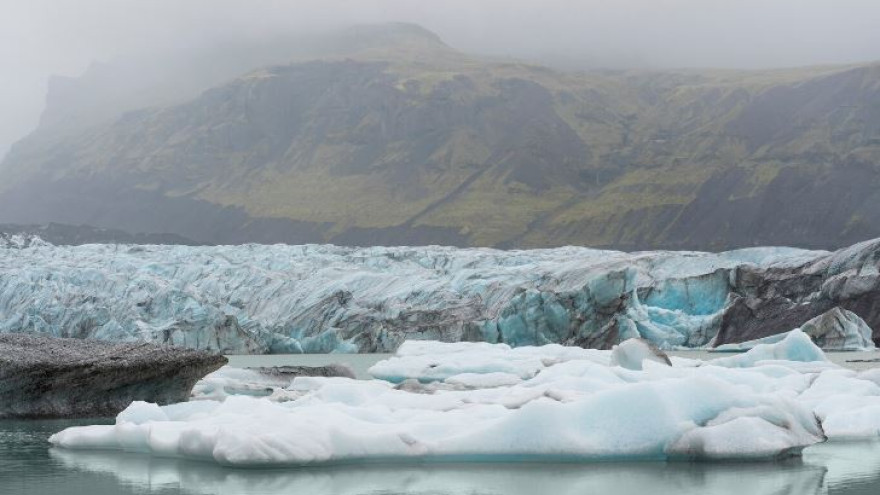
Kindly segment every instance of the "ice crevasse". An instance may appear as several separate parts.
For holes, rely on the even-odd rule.
[[[51,437],[53,446],[68,449],[118,449],[155,455],[211,460],[224,465],[306,465],[375,460],[394,462],[413,460],[497,461],[635,459],[768,459],[798,454],[803,448],[830,438],[875,438],[880,430],[880,373],[847,370],[830,363],[805,333],[797,329],[775,344],[760,344],[746,353],[707,361],[672,358],[670,366],[633,347],[615,357],[612,351],[590,350],[553,345],[512,348],[504,344],[405,342],[396,355],[371,367],[372,380],[299,377],[283,387],[283,393],[261,398],[233,395],[221,400],[198,400],[166,406],[137,402],[118,415],[115,424],[69,428]]]

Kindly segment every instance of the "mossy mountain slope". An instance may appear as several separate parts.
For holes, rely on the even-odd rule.
[[[870,65],[766,71],[605,71],[566,73],[528,64],[481,60],[456,52],[428,33],[408,25],[354,32],[373,41],[312,60],[265,67],[216,86],[187,101],[128,112],[113,121],[50,137],[38,131],[15,146],[0,168],[0,221],[84,223],[139,232],[171,232],[202,242],[331,242],[345,244],[441,244],[531,247],[573,244],[622,248],[726,248],[767,243],[829,248],[880,235],[880,66]]]

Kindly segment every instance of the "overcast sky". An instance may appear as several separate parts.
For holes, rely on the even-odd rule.
[[[880,0],[379,0],[0,0],[0,154],[35,126],[43,106],[47,78],[50,74],[79,75],[91,61],[106,61],[126,54],[214,43],[225,38],[258,37],[299,30],[316,30],[344,25],[390,21],[414,21],[436,32],[449,44],[464,51],[606,67],[724,67],[755,68],[880,60]]]

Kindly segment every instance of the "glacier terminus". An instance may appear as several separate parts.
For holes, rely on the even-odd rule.
[[[447,247],[341,247],[329,245],[271,245],[211,246],[110,245],[55,246],[35,237],[7,236],[0,241],[0,332],[40,333],[60,337],[163,343],[230,354],[394,352],[404,340],[469,341],[507,344],[513,347],[556,343],[605,350],[630,338],[642,338],[664,349],[713,347],[757,340],[788,332],[810,322],[812,335],[822,335],[827,348],[873,349],[880,319],[880,240],[868,241],[834,252],[779,248],[751,248],[719,253],[662,251],[629,253],[574,247],[534,250],[463,249]],[[816,322],[838,327],[816,329]]]

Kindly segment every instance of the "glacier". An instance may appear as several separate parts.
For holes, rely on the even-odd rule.
[[[606,349],[635,336],[664,349],[709,347],[758,339],[799,328],[810,319],[836,308],[852,312],[874,329],[880,324],[880,240],[868,241],[833,253],[786,248],[751,248],[719,253],[657,251],[628,253],[575,247],[534,250],[459,249],[448,247],[383,247],[355,248],[324,245],[161,246],[123,245],[54,246],[36,238],[0,237],[0,332],[39,333],[62,337],[154,342],[232,354],[394,352],[404,340],[472,341],[523,346],[559,344]]]
[[[849,311],[836,307],[806,322],[798,329],[805,333],[824,350],[837,351],[874,351],[876,347],[872,339],[873,331],[859,316]],[[733,344],[725,344],[717,346],[712,350],[723,352],[735,352],[749,350],[760,344],[772,344],[782,340],[791,332],[786,332],[754,340]]]
[[[775,344],[760,345],[743,354],[704,361],[681,358],[659,363],[654,354],[627,351],[627,367],[615,364],[614,351],[573,348],[556,345],[512,347],[503,344],[406,341],[394,356],[378,363],[369,370],[375,379],[359,380],[342,377],[296,377],[282,389],[289,394],[258,397],[242,394],[162,406],[138,401],[117,416],[115,424],[72,427],[51,436],[50,442],[60,449],[115,450],[208,461],[231,466],[321,465],[368,461],[457,461],[480,462],[538,461],[585,461],[619,459],[773,459],[797,455],[808,446],[830,440],[879,437],[880,430],[880,369],[858,372],[833,365],[805,333],[797,329]]]

